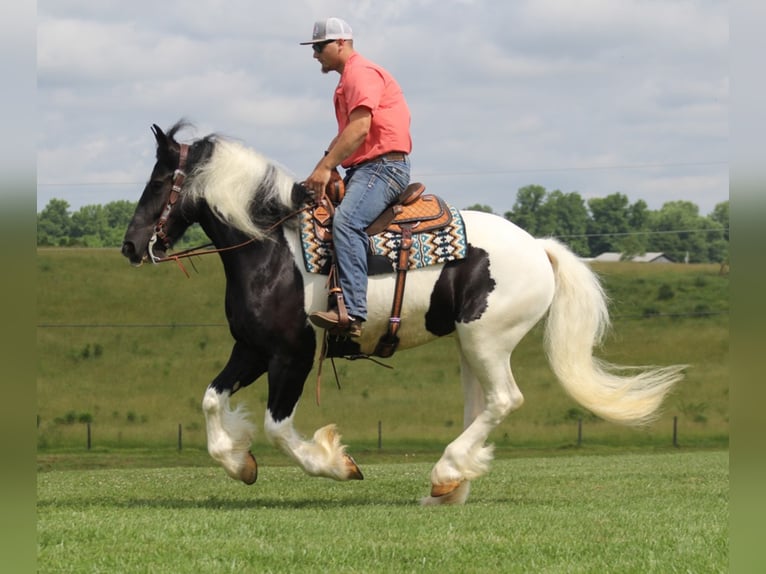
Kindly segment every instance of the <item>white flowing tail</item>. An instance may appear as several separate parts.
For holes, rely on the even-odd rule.
[[[626,367],[613,365],[593,357],[593,347],[600,343],[609,326],[609,319],[606,296],[596,275],[564,245],[552,239],[540,239],[553,267],[555,278],[555,294],[549,310],[545,331],[545,349],[554,373],[570,396],[593,413],[612,422],[633,425],[643,425],[653,420],[664,397],[683,376],[684,365],[664,367]]]

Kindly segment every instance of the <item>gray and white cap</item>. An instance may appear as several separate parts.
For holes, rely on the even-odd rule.
[[[299,43],[302,45],[307,45],[330,40],[336,40],[340,39],[349,40],[353,39],[352,30],[349,24],[345,21],[336,17],[330,17],[324,20],[319,20],[315,22],[312,35],[312,40]]]

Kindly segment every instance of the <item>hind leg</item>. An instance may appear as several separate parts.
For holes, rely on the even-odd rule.
[[[523,397],[513,378],[510,367],[510,350],[497,348],[493,350],[476,345],[470,345],[461,339],[460,351],[461,375],[465,402],[464,411],[464,431],[446,449],[431,473],[431,495],[421,500],[422,505],[465,503],[470,491],[470,481],[486,473],[493,457],[493,446],[484,444],[490,433],[509,413],[522,405]]]

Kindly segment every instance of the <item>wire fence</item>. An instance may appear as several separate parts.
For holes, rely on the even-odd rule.
[[[113,447],[113,441],[105,440],[102,445],[97,444],[93,430],[98,427],[93,422],[89,421],[85,423],[81,423],[82,429],[81,441],[79,441],[79,447],[89,451],[100,446]],[[679,417],[675,415],[672,420],[672,424],[670,428],[658,431],[656,439],[659,443],[663,443],[680,449]],[[588,442],[586,422],[581,416],[569,426],[570,431],[569,435],[572,442],[576,447],[581,447]],[[168,437],[175,436],[175,445],[168,440],[166,448],[175,447],[179,452],[184,449],[185,441],[184,426],[181,422],[173,429],[168,429]],[[383,451],[386,443],[384,431],[384,424],[382,420],[377,421],[377,451]],[[42,421],[38,415],[37,424],[39,431]],[[601,440],[595,439],[594,444],[600,444]],[[78,441],[75,441],[73,448],[77,448]],[[176,434],[169,432],[174,429]]]

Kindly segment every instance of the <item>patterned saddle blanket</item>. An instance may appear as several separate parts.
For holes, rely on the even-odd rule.
[[[420,268],[465,258],[467,246],[465,226],[460,212],[435,195],[423,194],[423,184],[412,184],[420,187],[415,193],[417,199],[389,207],[367,230],[370,239],[368,255],[370,275],[395,272],[401,244],[403,227],[410,228],[412,237],[412,246],[409,252],[409,269]],[[332,220],[333,206],[326,205],[301,213],[301,239],[304,262],[307,272],[327,275],[330,271],[333,253],[332,234]]]

